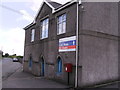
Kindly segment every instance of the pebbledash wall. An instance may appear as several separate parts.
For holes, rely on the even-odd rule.
[[[72,63],[73,67],[72,68],[72,72],[70,72],[70,75],[69,80],[71,85],[74,85],[75,81],[75,61],[76,55],[75,57],[76,51],[59,52],[59,39],[74,36],[76,36],[76,29],[77,3],[72,1],[67,3],[63,5],[53,2],[49,2],[45,1],[41,6],[40,10],[35,18],[34,22],[24,28],[25,30],[25,37],[24,58],[24,71],[29,72],[37,76],[43,76],[47,78],[53,79],[64,83],[67,83],[68,79],[68,74],[65,70],[65,63]],[[78,86],[81,87],[94,85],[112,81],[119,80],[118,63],[118,17],[118,13],[119,3],[117,2],[82,2],[79,6],[79,52],[78,73]],[[62,34],[57,34],[57,17],[63,14],[66,14],[66,32]],[[48,17],[49,19],[48,38],[42,39],[41,40],[40,36],[42,32],[41,28],[41,24],[40,22]],[[62,62],[62,69],[59,74],[58,72],[58,62],[59,58]],[[31,33],[33,29],[35,30],[34,42],[31,42]]]

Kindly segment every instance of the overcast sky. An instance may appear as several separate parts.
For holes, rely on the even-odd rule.
[[[19,55],[23,55],[24,49],[24,43],[25,31],[23,29],[24,27],[32,22],[34,18],[37,13],[38,9],[39,9],[41,4],[44,1],[42,0],[0,0],[0,50],[1,50],[5,53],[9,53],[10,55],[15,54]],[[51,1],[55,1],[63,4],[71,0],[53,0]]]

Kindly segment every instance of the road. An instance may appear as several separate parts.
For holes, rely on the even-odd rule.
[[[13,62],[11,58],[3,58],[2,61],[2,81],[6,80],[10,75],[11,75],[18,69],[22,66],[19,62]]]

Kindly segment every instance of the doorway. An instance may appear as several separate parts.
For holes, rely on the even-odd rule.
[[[57,63],[57,73],[60,74],[62,73],[62,59],[59,57],[58,56]]]
[[[45,64],[43,56],[40,61],[40,75],[43,76],[44,76],[45,72]]]
[[[30,54],[29,63],[29,70],[31,70],[32,66],[32,56]]]

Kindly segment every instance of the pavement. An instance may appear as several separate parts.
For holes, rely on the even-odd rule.
[[[2,88],[62,88],[67,89],[70,87],[68,86],[63,84],[50,80],[46,79],[42,77],[36,77],[33,75],[22,71],[22,68],[19,68],[19,69],[5,80],[2,82]]]

